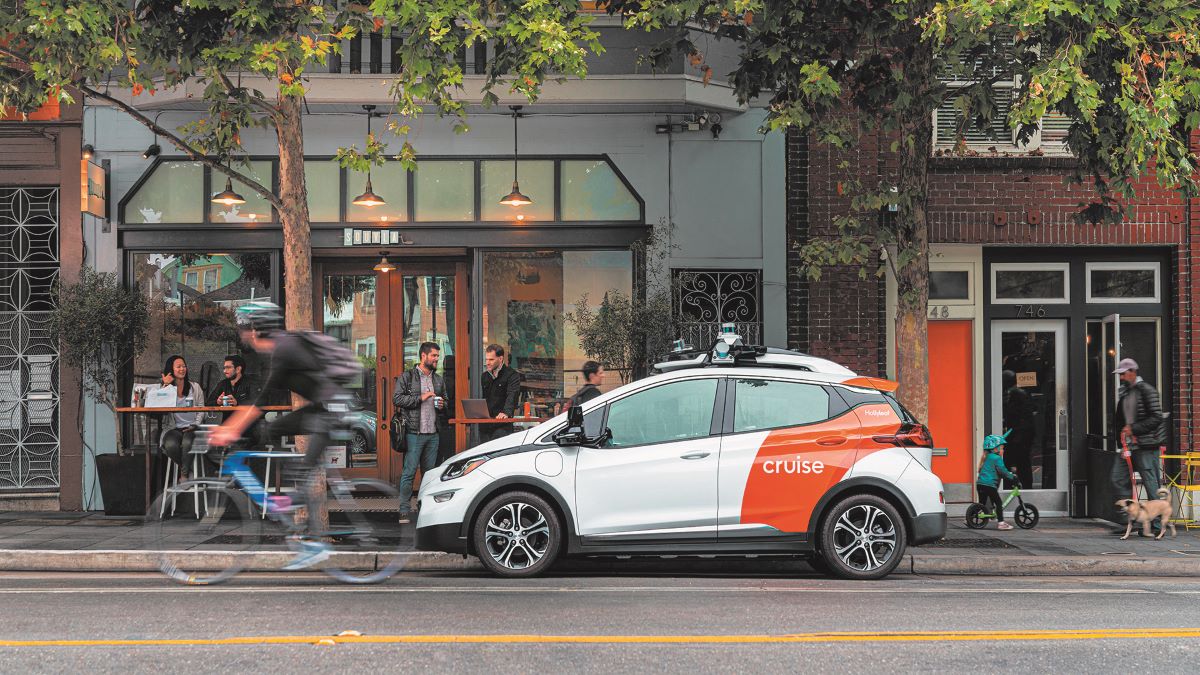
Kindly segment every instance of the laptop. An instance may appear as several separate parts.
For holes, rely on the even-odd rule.
[[[468,419],[487,419],[492,417],[489,411],[486,399],[464,399],[461,401],[463,408],[464,416]]]

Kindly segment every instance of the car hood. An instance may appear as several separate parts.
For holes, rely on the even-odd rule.
[[[516,432],[503,437],[492,440],[451,456],[445,463],[449,463],[482,455],[523,445],[530,430]]]

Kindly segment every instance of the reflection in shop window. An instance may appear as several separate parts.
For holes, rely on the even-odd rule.
[[[535,416],[553,415],[560,410],[563,402],[583,386],[582,365],[590,358],[583,352],[576,329],[564,317],[575,310],[578,301],[586,296],[594,306],[610,291],[632,294],[632,256],[628,250],[564,251],[531,253],[495,252],[485,254],[482,345],[499,344],[506,349],[509,365],[523,374],[521,403],[528,401]],[[601,391],[607,391],[619,385],[620,373],[610,370]]]
[[[124,223],[196,223],[203,221],[203,207],[206,202],[202,197],[204,168],[202,164],[195,162],[166,161],[159,164],[154,171],[129,199],[124,208]]]
[[[161,371],[167,357],[176,354],[183,356],[189,368],[189,379],[200,384],[206,394],[213,391],[223,375],[221,371],[225,355],[240,354],[247,362],[247,377],[260,381],[265,378],[266,361],[240,343],[234,316],[235,308],[253,300],[271,299],[273,285],[270,253],[226,253],[188,252],[184,253],[139,253],[132,256],[135,284],[148,300],[151,318],[146,350],[134,361],[134,384],[158,383],[161,378]]]
[[[1050,263],[1034,264],[1012,263],[996,263],[991,266],[992,276],[992,302],[1057,304],[1069,302],[1067,279],[1069,267],[1068,263]]]
[[[1159,302],[1158,278],[1160,266],[1156,263],[1087,263],[1088,302]]]

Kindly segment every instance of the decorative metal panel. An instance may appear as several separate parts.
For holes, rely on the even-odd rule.
[[[720,271],[676,270],[677,302],[676,307],[680,317],[681,337],[697,348],[705,348],[715,340],[723,323],[735,323],[739,333],[747,343],[762,344],[761,293],[761,272],[757,270]]]
[[[59,484],[59,375],[57,350],[51,339],[49,327],[53,286],[58,277],[59,263],[58,221],[59,207],[59,188],[0,188],[0,492],[58,488]]]

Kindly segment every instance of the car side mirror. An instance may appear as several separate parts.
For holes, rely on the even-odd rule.
[[[583,426],[583,412],[581,407],[574,406],[568,409],[567,416],[568,421],[566,427],[562,430],[556,433],[553,437],[554,442],[561,447],[565,447],[585,445],[587,438]]]

